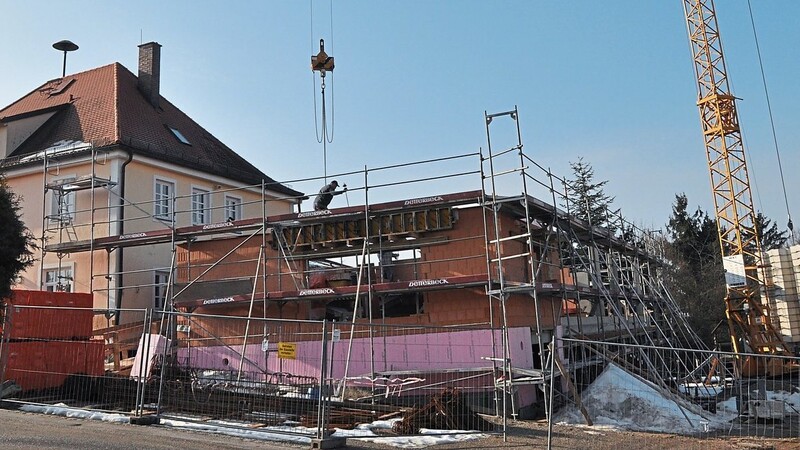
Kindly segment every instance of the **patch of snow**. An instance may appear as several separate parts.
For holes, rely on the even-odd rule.
[[[724,401],[716,403],[716,414],[718,418],[724,419],[728,421],[735,419],[739,415],[737,403],[737,398],[738,397],[734,396]]]
[[[177,428],[233,436],[250,439],[301,443],[304,444],[311,442],[311,437],[298,434],[289,434],[292,433],[299,433],[310,434],[316,430],[304,427],[276,426],[264,427],[257,430],[250,430],[221,425],[219,422],[215,423],[200,423],[169,419],[162,418],[159,425]]]
[[[685,434],[708,431],[712,429],[723,427],[728,418],[715,415],[702,410],[699,406],[680,400],[680,407],[671,399],[666,397],[651,384],[632,375],[611,363],[603,372],[581,395],[582,401],[594,423],[620,429]],[[557,422],[572,424],[584,424],[585,421],[576,406],[569,406],[554,417]]]
[[[420,430],[421,436],[379,436],[372,430],[379,429],[391,429],[394,423],[403,419],[396,418],[387,420],[377,420],[369,424],[361,424],[352,430],[335,429],[334,437],[356,438],[360,440],[402,448],[412,449],[447,443],[456,443],[476,439],[488,437],[488,435],[476,431],[454,430],[436,430],[424,428]]]
[[[777,391],[766,391],[766,400],[778,402],[783,406],[783,414],[787,416],[795,416],[800,415],[800,391],[796,392],[789,392],[782,390]],[[735,396],[717,404],[717,415],[729,417],[730,420],[738,416],[738,410]]]
[[[99,420],[114,423],[129,423],[129,417],[124,415],[111,413],[106,413],[73,408],[69,408],[63,403],[52,405],[25,405],[20,408],[21,411],[61,416],[71,418],[76,418],[92,420]]]
[[[369,424],[362,424],[358,426],[367,426],[372,429],[392,429],[395,423],[403,419],[399,418],[384,420],[376,420]]]
[[[773,400],[782,402],[784,406],[784,413],[788,415],[796,415],[800,414],[800,392],[792,393],[784,391],[767,391],[767,400]]]
[[[192,422],[189,417],[173,418],[161,417],[160,426],[239,437],[248,439],[309,444],[317,429],[289,424],[263,427],[256,429],[244,429],[247,423],[218,420],[209,421],[202,423]],[[336,429],[332,436],[358,439],[401,448],[413,449],[448,443],[455,443],[487,437],[489,435],[477,431],[420,429],[421,436],[388,437],[375,434],[372,429],[391,429],[394,423],[400,419],[378,420],[369,424],[361,424],[353,430]],[[20,410],[28,412],[56,415],[65,417],[104,421],[114,423],[129,423],[129,417],[121,414],[107,413],[71,408],[61,403],[54,405],[23,405]]]
[[[598,435],[602,436],[605,434],[596,431],[584,430],[583,431],[584,433],[592,435]]]
[[[737,397],[733,396],[726,400],[716,404],[718,413],[720,411],[737,412]]]
[[[719,385],[706,385],[703,383],[686,383],[678,385],[678,388],[681,393],[689,395],[695,398],[700,398],[715,397],[723,391],[724,387]]]
[[[466,441],[488,437],[488,435],[478,432],[459,430],[442,430],[420,429],[421,436],[372,437],[369,437],[369,434],[375,435],[369,430],[338,430],[332,435],[335,437],[352,437],[360,440],[407,449],[414,449],[423,448],[434,445],[465,442]],[[345,431],[348,433],[339,434]],[[359,432],[362,434],[356,433],[351,432]]]

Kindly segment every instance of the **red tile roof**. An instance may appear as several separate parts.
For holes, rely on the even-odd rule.
[[[57,111],[54,115],[8,157],[13,157],[39,152],[62,140],[90,142],[100,146],[123,145],[135,153],[250,184],[258,184],[265,179],[268,189],[296,197],[303,194],[275,182],[220,141],[167,100],[161,97],[159,107],[154,107],[137,88],[137,77],[118,62],[109,65],[49,81],[0,111],[0,121],[5,122],[49,111]],[[192,145],[181,144],[169,127],[179,131]]]

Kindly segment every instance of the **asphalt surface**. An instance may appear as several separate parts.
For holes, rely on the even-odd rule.
[[[190,431],[155,425],[148,426],[101,422],[96,420],[76,419],[0,408],[0,449],[101,449],[116,450],[149,449],[178,450],[257,449],[264,450],[287,449],[309,449],[311,445],[246,439],[197,431]],[[578,449],[603,450],[677,449],[684,450],[800,450],[798,439],[769,439],[741,436],[718,437],[708,436],[698,438],[654,433],[638,433],[595,428],[563,426],[557,425],[553,429],[552,449],[571,450]],[[547,448],[547,424],[541,421],[511,422],[506,439],[496,435],[476,440],[432,446],[432,450],[492,449],[497,448],[520,450]],[[358,450],[395,449],[387,446],[348,438],[346,449]]]
[[[4,409],[0,409],[0,449],[93,449],[116,450],[148,449],[165,450],[187,449],[200,450],[235,449],[258,449],[262,450],[285,449],[308,449],[308,445],[251,440],[208,433],[187,431],[166,427],[107,423],[94,420],[76,419]]]

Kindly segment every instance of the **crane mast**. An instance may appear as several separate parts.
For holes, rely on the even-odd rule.
[[[790,355],[771,320],[766,289],[762,293],[759,271],[763,266],[761,248],[756,227],[756,216],[753,206],[749,179],[736,105],[736,98],[731,94],[713,0],[683,0],[684,8],[698,89],[698,106],[706,151],[719,238],[726,274],[726,313],[732,345],[736,354],[748,350],[741,345],[746,344],[752,352],[760,354]]]

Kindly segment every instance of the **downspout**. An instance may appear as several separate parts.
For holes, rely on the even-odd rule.
[[[120,192],[118,222],[119,221],[118,233],[120,236],[124,234],[125,202],[125,191],[126,167],[133,159],[133,154],[130,149],[126,149],[127,157],[126,161],[121,165],[119,179]],[[124,247],[121,246],[117,248],[118,253],[116,263],[117,282],[116,303],[116,313],[114,317],[115,325],[119,325],[120,319],[120,310],[122,305],[123,285],[123,263]]]

